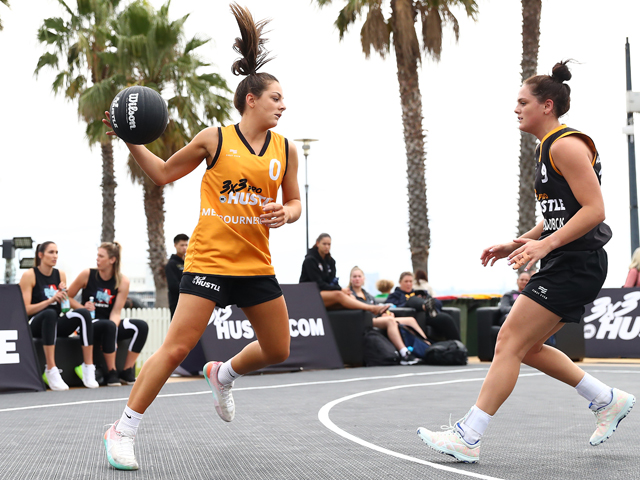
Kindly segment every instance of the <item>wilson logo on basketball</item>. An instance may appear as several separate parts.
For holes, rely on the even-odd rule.
[[[138,99],[139,93],[131,93],[129,96],[129,102],[127,108],[128,120],[129,128],[132,129],[136,128],[136,121],[135,114],[138,110],[137,103],[138,105]]]

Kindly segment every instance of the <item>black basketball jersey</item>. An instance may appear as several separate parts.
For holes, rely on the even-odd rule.
[[[58,287],[61,281],[60,273],[57,269],[53,268],[51,275],[47,276],[43,275],[37,267],[33,267],[35,274],[35,285],[32,291],[32,296],[31,303],[36,304],[53,297],[58,291]],[[61,307],[58,302],[54,302],[45,308],[50,308],[55,310],[57,314],[61,314]]]
[[[89,278],[86,286],[82,291],[82,303],[84,304],[89,301],[89,297],[93,296],[95,305],[95,319],[109,319],[118,291],[115,286],[116,282],[114,277],[106,281],[101,278],[97,269],[90,269]]]
[[[551,147],[556,140],[571,135],[576,135],[586,142],[593,153],[592,165],[599,181],[601,184],[601,164],[599,155],[591,138],[580,132],[565,125],[562,125],[545,136],[536,149],[537,166],[535,181],[535,194],[540,205],[544,220],[544,227],[540,239],[545,238],[564,226],[577,212],[582,207],[573,194],[567,181],[554,164],[550,151]],[[595,250],[604,246],[610,239],[612,235],[610,227],[602,222],[583,236],[557,249],[557,251],[574,251]]]

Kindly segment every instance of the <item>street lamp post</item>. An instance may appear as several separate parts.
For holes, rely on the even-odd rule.
[[[302,139],[296,139],[295,141],[304,143],[303,144],[302,148],[305,159],[305,209],[306,231],[306,238],[305,255],[309,247],[309,229],[308,200],[308,190],[309,188],[307,174],[307,158],[309,153],[310,147],[310,143],[319,140],[315,139],[304,138]]]

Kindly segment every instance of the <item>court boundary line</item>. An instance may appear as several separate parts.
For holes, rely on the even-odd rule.
[[[435,382],[405,385],[400,385],[361,392],[345,396],[327,403],[318,411],[318,419],[327,429],[340,436],[355,443],[378,452],[401,459],[431,467],[435,469],[480,479],[485,480],[505,480],[499,478],[458,469],[450,466],[431,462],[385,448],[362,439],[338,427],[329,417],[330,410],[335,406],[346,401],[366,395],[404,388],[409,388],[444,385],[456,383],[462,383],[478,381],[483,381],[485,377],[479,378],[450,380],[439,382]],[[522,377],[541,376],[546,375],[541,372],[536,372],[532,373],[526,373],[518,375],[518,378]]]
[[[244,391],[299,387],[317,385],[334,384],[386,379],[397,379],[420,376],[435,375],[469,372],[488,371],[488,367],[481,368],[473,367],[473,368],[446,370],[430,372],[418,372],[389,375],[381,375],[366,377],[357,377],[345,379],[329,380],[268,385],[234,388],[233,392]],[[69,402],[49,404],[41,404],[19,407],[12,407],[0,409],[0,413],[6,412],[30,410],[58,407],[72,406],[105,403],[127,401],[129,397],[120,397],[109,399],[83,400]],[[172,394],[160,394],[155,398],[168,398],[207,394],[212,394],[210,389],[204,391],[176,393]]]

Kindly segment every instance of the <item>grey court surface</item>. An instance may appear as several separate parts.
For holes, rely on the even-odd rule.
[[[524,366],[515,391],[496,416],[484,437],[479,465],[466,465],[428,449],[414,433],[419,425],[434,429],[463,416],[475,400],[489,364],[472,364],[462,367],[400,366],[305,372],[243,377],[235,385],[236,417],[232,423],[223,423],[215,412],[211,395],[204,380],[168,383],[146,414],[135,442],[140,471],[119,472],[108,465],[101,438],[108,425],[120,417],[131,387],[102,387],[96,390],[75,389],[71,391],[4,395],[0,396],[0,478],[9,480],[28,479],[478,479],[568,479],[585,480],[640,479],[640,406],[636,406],[609,441],[595,448],[587,443],[596,423],[584,400],[570,388]],[[583,365],[584,369],[605,382],[640,396],[640,365]]]

